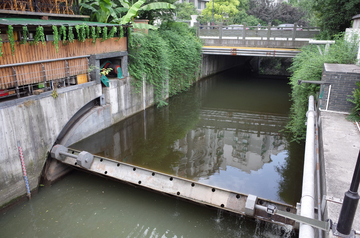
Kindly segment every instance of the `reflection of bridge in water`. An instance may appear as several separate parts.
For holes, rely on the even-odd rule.
[[[278,135],[280,130],[285,126],[288,119],[286,115],[280,115],[260,113],[246,112],[230,110],[203,109],[202,109],[200,112],[201,118],[199,125],[209,128],[222,128],[230,130],[234,130],[244,132],[260,134],[265,135]]]

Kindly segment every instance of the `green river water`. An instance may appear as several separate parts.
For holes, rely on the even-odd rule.
[[[83,150],[102,156],[182,177],[199,182],[294,205],[300,201],[303,158],[303,145],[289,142],[281,132],[287,121],[290,105],[289,99],[290,87],[287,79],[278,77],[252,77],[241,68],[236,68],[199,82],[188,91],[171,98],[167,107],[159,108],[151,107],[70,147]],[[39,193],[30,200],[0,214],[0,237],[144,237],[287,237],[296,235],[278,226],[211,209],[107,179],[79,171],[75,171],[50,187],[40,187]]]

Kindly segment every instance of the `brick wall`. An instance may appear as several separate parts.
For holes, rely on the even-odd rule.
[[[322,80],[330,84],[325,84],[322,98],[320,100],[320,106],[322,110],[326,109],[327,102],[330,85],[331,85],[330,97],[328,105],[328,110],[334,111],[345,112],[349,112],[355,105],[347,101],[348,95],[352,95],[352,91],[357,87],[355,83],[360,81],[360,67],[356,65],[344,64],[324,64],[323,74],[322,76]]]

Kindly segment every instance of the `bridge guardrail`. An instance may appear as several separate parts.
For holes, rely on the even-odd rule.
[[[261,37],[261,39],[274,40],[278,39],[294,40],[297,38],[305,38],[303,39],[313,38],[320,33],[319,28],[312,27],[308,27],[298,28],[296,26],[291,30],[286,29],[282,28],[278,29],[273,27],[270,25],[262,27],[250,26],[245,25],[241,27],[231,27],[223,25],[206,26],[202,25],[197,27],[198,36],[215,37],[219,37],[220,40],[223,37],[237,37],[237,39],[245,39],[249,37]]]

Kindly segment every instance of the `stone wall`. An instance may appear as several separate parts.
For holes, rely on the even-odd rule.
[[[360,67],[356,65],[342,64],[329,64],[325,63],[324,66],[322,78],[322,81],[326,82],[324,89],[320,93],[323,91],[322,96],[320,100],[320,109],[325,110],[328,103],[327,110],[333,111],[346,112],[350,112],[355,105],[347,101],[348,95],[352,95],[352,91],[357,88],[356,83],[360,81]],[[329,89],[330,93],[329,100],[328,102]],[[330,89],[331,84],[331,91]]]

